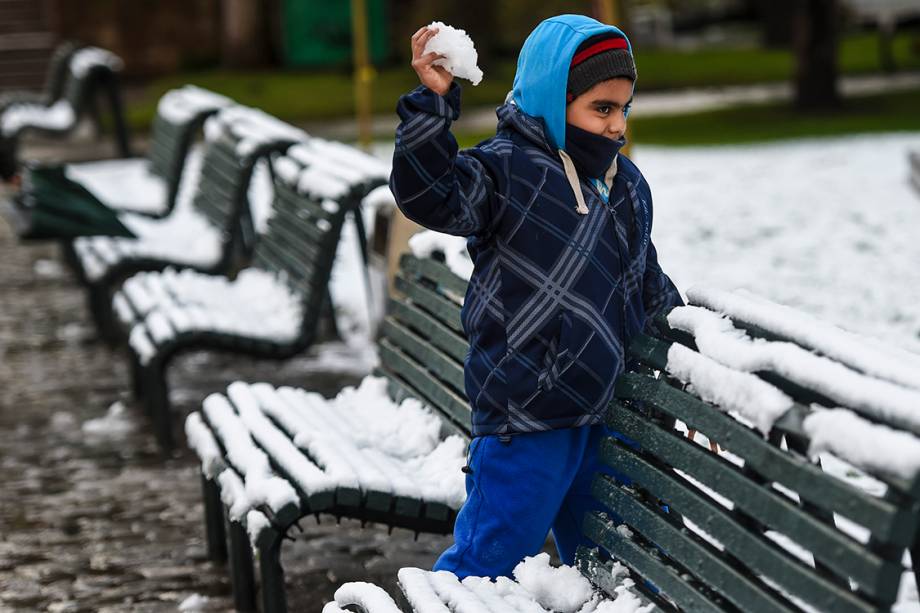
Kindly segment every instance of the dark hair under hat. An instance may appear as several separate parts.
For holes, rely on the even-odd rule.
[[[593,36],[582,42],[576,50],[569,68],[567,88],[567,98],[569,102],[592,87],[598,82],[619,77],[624,77],[635,81],[636,77],[635,63],[626,39],[612,32],[608,32]]]

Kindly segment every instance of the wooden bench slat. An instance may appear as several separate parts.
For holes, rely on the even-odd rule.
[[[394,278],[396,289],[408,297],[414,302],[458,332],[463,333],[459,310],[457,305],[429,288],[425,288],[415,283],[411,283],[405,278],[398,274]]]
[[[809,602],[833,603],[854,598],[850,592],[817,574],[813,568],[805,566],[770,540],[738,523],[731,513],[687,482],[654,466],[634,451],[608,438],[602,445],[601,456],[606,463],[641,484],[642,488],[664,501],[681,515],[691,520],[724,545],[725,550],[744,560],[756,572],[768,576],[790,593],[802,596]],[[749,501],[748,509],[759,509],[752,516],[791,538],[845,578],[849,576],[870,594],[887,603],[895,602],[901,575],[901,563],[885,560],[866,552],[863,546],[849,539],[830,526],[813,518],[790,501],[766,490],[759,490],[748,480],[745,487],[726,486],[725,490],[731,490],[733,500]],[[688,454],[687,461],[693,462],[692,456],[700,454]],[[699,447],[682,440],[686,446]],[[744,503],[735,502],[737,509]]]
[[[382,323],[381,332],[392,344],[398,347],[405,353],[413,357],[415,361],[421,364],[425,364],[428,370],[444,381],[450,384],[458,394],[462,394],[464,389],[464,378],[463,367],[452,360],[421,337],[399,323],[391,317],[386,317]]]
[[[663,563],[659,552],[656,548],[642,545],[635,541],[624,537],[615,530],[608,530],[608,518],[596,512],[586,514],[584,526],[585,534],[608,551],[622,564],[636,573],[639,586],[647,579],[657,589],[681,605],[683,611],[697,613],[724,613],[728,608],[717,603],[721,597],[709,593],[704,586],[695,585],[689,577],[671,565]],[[618,596],[614,589],[616,585],[611,576],[612,564],[601,560],[597,550],[579,546],[576,557],[575,564],[586,577],[610,596]],[[647,586],[643,586],[645,592],[653,589]]]
[[[449,355],[460,364],[464,363],[468,348],[467,341],[442,323],[425,312],[406,302],[391,297],[388,301],[387,312],[393,316],[396,320],[407,326],[416,330],[437,347]]]
[[[836,478],[823,472],[820,468],[803,459],[799,459],[769,444],[757,433],[743,426],[729,416],[713,409],[701,401],[668,385],[663,381],[635,374],[624,374],[617,383],[617,396],[622,399],[640,399],[671,416],[682,421],[690,428],[703,433],[712,440],[718,441],[744,460],[746,467],[754,470],[768,480],[777,482],[797,492],[802,499],[830,512],[837,512],[867,528],[881,541],[907,546],[913,542],[917,528],[911,514],[882,499],[871,496]]]
[[[392,375],[398,377],[415,391],[415,396],[421,399],[439,407],[447,419],[451,420],[462,427],[470,422],[470,410],[467,402],[461,397],[447,389],[441,382],[436,379],[422,366],[415,362],[386,339],[381,339],[379,346],[381,357],[381,361]]]
[[[614,509],[627,525],[633,527],[651,542],[660,547],[664,554],[698,577],[743,611],[798,611],[789,601],[758,579],[739,570],[734,562],[728,559],[720,552],[684,527],[680,527],[662,516],[664,512],[651,510],[631,492],[627,492],[608,476],[598,475],[594,481],[592,489],[594,496],[609,508]],[[601,529],[605,532],[619,534],[614,526],[608,524]],[[867,607],[863,609],[838,609],[850,611],[869,611],[873,609]]]
[[[401,258],[401,270],[431,280],[440,286],[452,292],[462,299],[466,292],[468,283],[453,272],[443,263],[436,261],[431,258],[419,258],[411,254],[404,254]]]
[[[633,527],[662,550],[664,555],[670,558],[718,592],[742,611],[799,611],[790,601],[758,578],[748,573],[711,545],[684,527],[676,525],[664,516],[666,512],[649,509],[634,493],[621,488],[611,477],[599,475],[594,479],[593,494],[609,508],[614,509],[627,525]],[[866,612],[876,610],[872,605],[855,599],[845,602],[838,602],[835,611]],[[602,530],[619,534],[616,528],[608,524]]]

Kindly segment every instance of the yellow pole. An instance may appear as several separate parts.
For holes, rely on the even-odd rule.
[[[619,19],[621,17],[617,0],[593,0],[595,17],[603,23],[620,26]],[[625,155],[629,155],[634,134],[633,129],[627,124],[627,144],[623,147],[622,151]]]
[[[365,149],[369,149],[372,139],[372,125],[371,86],[375,73],[369,59],[368,30],[366,4],[365,0],[351,0],[354,77],[359,144]]]

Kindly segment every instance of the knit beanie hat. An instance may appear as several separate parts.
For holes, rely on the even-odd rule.
[[[612,32],[606,32],[588,38],[579,45],[574,54],[569,68],[567,88],[567,102],[570,102],[599,82],[621,76],[634,81],[637,77],[635,63],[626,39]]]

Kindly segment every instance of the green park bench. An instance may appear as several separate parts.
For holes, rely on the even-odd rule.
[[[52,53],[49,62],[44,85],[41,91],[23,90],[11,90],[0,92],[0,115],[6,108],[16,104],[39,104],[48,107],[61,98],[63,93],[67,75],[70,57],[79,47],[76,43],[68,40],[58,45]]]
[[[585,516],[584,534],[597,546],[578,551],[576,566],[610,599],[621,595],[624,581],[611,558],[627,566],[636,589],[662,611],[887,611],[896,602],[906,552],[916,555],[920,527],[920,357],[838,329],[797,311],[743,293],[698,288],[690,292],[691,306],[676,309],[630,345],[631,369],[620,380],[606,419],[624,438],[608,438],[602,446],[603,459],[631,480],[626,484],[598,475],[593,491],[608,511]],[[387,514],[361,514],[375,498],[372,491],[359,491],[362,504],[349,512],[338,503],[341,489],[311,490],[299,486],[297,467],[281,459],[296,454],[328,470],[313,450],[324,442],[338,441],[350,426],[345,415],[327,415],[326,420],[342,419],[337,439],[328,434],[335,426],[316,419],[289,430],[285,410],[301,415],[320,409],[281,403],[274,407],[274,394],[294,399],[308,394],[290,389],[258,388],[254,399],[242,392],[246,384],[208,400],[222,410],[192,414],[186,432],[202,459],[210,553],[219,559],[224,553],[220,500],[230,508],[236,500],[228,491],[242,491],[249,468],[236,462],[248,453],[262,456],[270,476],[290,483],[291,495],[283,504],[266,502],[235,508],[228,521],[238,608],[247,609],[252,603],[249,536],[261,563],[263,610],[284,610],[280,541],[297,519],[313,513],[331,513],[402,525],[391,493]],[[467,420],[461,373],[466,344],[459,325],[459,305],[467,284],[438,262],[406,255],[397,286],[404,295],[392,300],[379,344],[382,373],[392,396],[417,398],[442,418],[445,431],[463,431]],[[355,583],[344,589],[341,603],[369,613],[396,611],[388,602],[355,596]],[[252,426],[263,413],[275,426],[270,434]]]
[[[153,124],[149,149],[146,157],[105,160],[73,164],[29,164],[25,169],[22,188],[13,198],[8,211],[19,236],[23,238],[72,238],[83,235],[110,235],[134,237],[120,218],[125,215],[164,217],[172,211],[177,199],[183,170],[190,161],[192,146],[205,120],[220,109],[230,105],[232,101],[222,96],[190,85],[168,91],[160,100]],[[72,242],[64,240],[68,263],[73,263]]]
[[[81,118],[87,115],[98,115],[97,97],[104,92],[112,114],[118,151],[122,157],[128,157],[130,153],[129,138],[123,110],[118,76],[122,68],[122,60],[109,51],[95,47],[81,47],[66,57],[67,66],[62,96],[48,105],[46,101],[32,102],[14,102],[6,106],[0,114],[0,179],[8,180],[17,173],[17,150],[21,135],[28,132],[56,137],[66,136],[75,129]]]
[[[364,197],[373,189],[386,183],[386,165],[356,149],[317,138],[297,145],[273,159],[274,195],[264,231],[259,233],[252,256],[252,265],[239,272],[233,280],[188,269],[143,272],[128,278],[113,298],[113,308],[129,341],[134,388],[154,422],[155,433],[163,450],[171,450],[173,438],[167,371],[172,360],[183,351],[206,350],[248,355],[258,358],[284,360],[302,352],[315,342],[322,314],[329,313],[327,288],[344,222],[349,215],[361,228],[359,208]]]
[[[258,110],[239,106],[229,106],[204,121],[206,137],[202,154],[195,168],[186,169],[188,184],[188,202],[177,204],[172,214],[164,218],[137,220],[132,224],[136,238],[112,236],[87,236],[73,240],[73,261],[78,276],[87,287],[90,312],[102,337],[111,341],[116,339],[119,331],[112,312],[112,294],[124,279],[142,271],[189,268],[208,274],[229,274],[251,255],[254,234],[253,217],[264,213],[270,206],[271,189],[267,158],[307,139],[306,134]]]
[[[375,522],[419,532],[449,534],[463,495],[461,466],[465,463],[465,448],[469,435],[469,411],[463,388],[463,362],[467,348],[458,314],[467,283],[451,273],[442,262],[405,255],[396,282],[402,296],[390,298],[379,341],[380,366],[365,384],[395,404],[416,398],[435,411],[437,418],[417,412],[394,419],[389,411],[378,416],[383,424],[329,404],[317,395],[301,390],[238,382],[231,385],[226,395],[214,394],[186,422],[187,440],[201,458],[209,557],[217,561],[226,561],[229,549],[236,609],[255,610],[253,549],[257,552],[263,612],[287,610],[280,548],[286,534],[307,516],[325,514]],[[378,442],[387,437],[380,431],[403,419],[411,427],[434,429],[433,447],[413,460],[401,461]],[[453,460],[448,472],[457,479],[450,497],[443,490],[444,475],[435,472],[425,480],[426,467],[437,467],[442,453]],[[264,500],[247,498],[246,492],[257,490],[278,492]],[[364,432],[360,448],[348,433]]]

